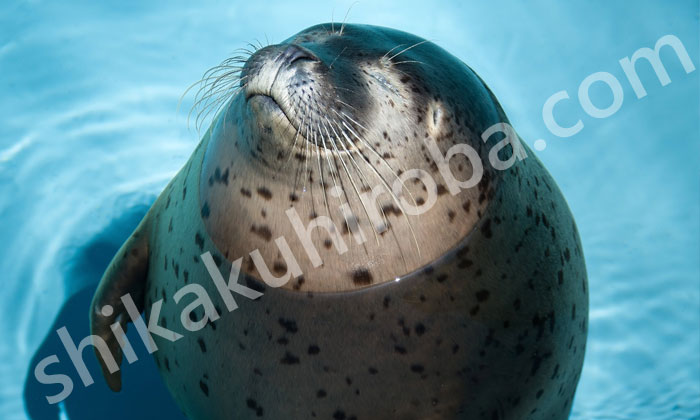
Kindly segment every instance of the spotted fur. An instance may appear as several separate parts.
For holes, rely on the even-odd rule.
[[[238,95],[218,117],[186,165],[164,191],[137,232],[111,264],[93,304],[96,308],[127,291],[138,292],[147,317],[154,302],[164,298],[160,324],[185,335],[174,344],[158,338],[155,359],[170,391],[187,417],[201,419],[255,418],[412,419],[567,419],[581,371],[586,341],[588,314],[587,278],[580,239],[567,204],[547,171],[524,145],[529,156],[504,172],[487,168],[481,184],[454,196],[438,186],[438,203],[427,213],[411,221],[391,199],[383,203],[390,230],[358,247],[349,238],[358,226],[369,235],[373,233],[356,200],[350,199],[357,221],[332,216],[352,250],[340,257],[328,238],[316,238],[325,265],[312,269],[301,250],[296,254],[305,274],[279,289],[264,285],[250,260],[245,260],[239,282],[264,293],[258,300],[237,299],[238,310],[227,313],[199,255],[210,250],[224,277],[231,270],[231,261],[258,247],[271,268],[286,272],[274,243],[275,237],[295,238],[282,214],[292,205],[307,217],[325,214],[324,192],[327,188],[318,171],[308,172],[308,156],[327,153],[324,147],[305,137],[294,145],[294,116],[284,124],[264,99],[247,107],[245,97]],[[472,145],[487,163],[488,146],[478,136],[492,124],[507,121],[494,97],[473,72],[442,50],[411,35],[384,28],[346,24],[343,35],[327,32],[323,26],[311,27],[285,42],[304,44],[327,69],[317,77],[321,89],[344,82],[354,94],[342,100],[362,127],[362,139],[371,141],[377,153],[367,159],[380,171],[374,178],[395,176],[399,171],[422,167],[440,181],[422,144],[424,136],[434,136],[442,151],[461,141]],[[209,292],[221,317],[194,334],[183,329],[179,314],[194,299],[192,295],[175,304],[173,294],[187,284],[199,284]],[[370,177],[370,170],[334,171],[332,151],[323,180]],[[372,75],[387,57],[417,43],[421,44],[393,59],[387,71]],[[455,158],[453,171],[468,176],[472,168]],[[250,66],[262,65],[276,55],[254,54]],[[106,321],[94,316],[93,330],[103,334]],[[420,186],[409,187],[416,200],[422,199]],[[358,140],[356,153],[373,153]],[[196,322],[205,315],[201,306],[190,321]],[[306,193],[299,182],[308,180]],[[132,270],[142,273],[136,282]]]

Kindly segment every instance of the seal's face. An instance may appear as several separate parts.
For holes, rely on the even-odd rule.
[[[243,256],[247,261],[243,268],[251,275],[266,278],[258,262],[264,261],[272,275],[279,277],[301,271],[303,275],[287,285],[298,290],[345,290],[392,280],[423,266],[448,251],[473,228],[489,200],[490,185],[497,179],[487,168],[479,187],[453,194],[446,189],[434,159],[426,147],[426,141],[436,142],[442,153],[457,143],[468,144],[484,156],[480,134],[490,126],[503,120],[498,107],[483,84],[466,65],[437,46],[413,35],[391,29],[360,25],[345,25],[341,30],[329,31],[330,24],[311,27],[281,43],[261,48],[249,56],[240,70],[239,90],[213,125],[201,173],[200,198],[206,228],[223,255],[231,261]],[[461,180],[471,179],[474,171],[472,163],[460,154],[449,160],[453,173]],[[278,237],[283,237],[296,258],[290,259]],[[248,253],[257,249],[261,258],[256,261]]]

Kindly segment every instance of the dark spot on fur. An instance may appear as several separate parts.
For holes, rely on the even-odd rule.
[[[320,353],[320,348],[316,345],[310,345],[308,349],[308,354],[311,355],[316,355]]]
[[[422,365],[418,364],[412,364],[411,367],[411,371],[415,373],[421,373],[424,371],[424,367]]]
[[[246,403],[247,407],[255,412],[257,417],[262,417],[264,413],[263,408],[259,406],[255,399],[249,398],[246,401]]]
[[[199,247],[200,251],[203,251],[204,244],[204,240],[201,234],[198,231],[195,236],[195,244]]]
[[[258,292],[263,293],[265,292],[266,288],[263,282],[255,281],[255,280],[248,276],[245,276],[244,281],[246,286]]]
[[[281,275],[286,273],[287,271],[287,267],[285,263],[281,261],[276,261],[273,265],[273,270],[276,274]]]
[[[272,198],[272,194],[268,189],[264,187],[261,187],[257,189],[258,196],[259,195],[266,200],[270,200]]]
[[[491,219],[487,219],[482,223],[481,230],[481,231],[486,238],[490,238],[492,237],[491,224]]]
[[[279,318],[278,321],[280,325],[284,328],[286,332],[294,334],[298,331],[298,328],[296,323],[294,320],[290,320],[282,318]]]
[[[262,238],[266,241],[270,241],[272,237],[272,234],[270,230],[267,226],[263,225],[259,226],[253,225],[251,227],[251,232],[261,237]]]
[[[489,297],[490,296],[490,292],[487,290],[481,290],[476,293],[476,297],[478,302],[482,302],[486,301]]]
[[[382,212],[386,215],[392,215],[399,216],[403,213],[402,212],[400,208],[392,204],[387,204],[389,205],[383,205],[382,208]]]
[[[200,380],[199,383],[200,388],[203,393],[208,397],[209,395],[209,390],[208,386],[204,382]]]
[[[355,270],[352,274],[352,280],[355,285],[368,285],[373,282],[373,278],[371,274],[368,270],[363,268],[364,269],[359,269]]]
[[[287,351],[284,356],[280,361],[281,365],[282,364],[288,365],[299,364],[299,358],[288,351]]]
[[[305,281],[304,277],[302,276],[301,276],[297,278],[295,284],[293,285],[293,289],[298,291],[299,290],[300,290]],[[285,268],[286,270],[286,265]]]
[[[474,264],[473,263],[471,260],[467,259],[460,260],[457,266],[461,269],[465,269],[470,267]]]

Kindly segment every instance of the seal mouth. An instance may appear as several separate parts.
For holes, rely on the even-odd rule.
[[[299,129],[294,125],[292,120],[287,113],[280,103],[273,96],[263,93],[252,92],[247,94],[245,98],[246,102],[258,101],[267,109],[275,111],[283,114],[289,124],[297,130]]]
[[[246,96],[246,101],[250,101],[255,99],[254,98],[264,101],[269,104],[272,105],[276,106],[280,111],[284,112],[284,111],[277,100],[273,97],[267,94],[259,93],[248,93]]]
[[[302,122],[296,121],[290,116],[289,112],[294,112],[294,110],[287,109],[272,95],[265,93],[252,91],[246,94],[245,100],[248,105],[255,104],[252,109],[257,109],[257,112],[263,112],[269,115],[281,114],[291,129],[291,135],[295,140],[294,145],[298,147],[304,147],[297,143],[296,138],[302,139],[319,148],[327,148],[318,142],[312,140],[309,134],[313,131],[308,124],[304,126]],[[306,128],[305,133],[302,125]],[[339,151],[339,153],[344,153],[344,151]],[[280,119],[279,123],[283,123]]]

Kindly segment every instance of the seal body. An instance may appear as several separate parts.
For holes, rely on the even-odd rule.
[[[153,334],[154,355],[167,387],[189,418],[482,419],[567,419],[581,371],[586,341],[588,309],[586,268],[576,226],[565,200],[542,164],[506,129],[504,140],[481,134],[508,120],[490,91],[469,68],[438,47],[406,33],[375,27],[348,24],[338,33],[321,25],[307,29],[277,46],[264,47],[246,60],[240,76],[240,92],[221,111],[186,165],[171,182],[109,268],[96,295],[91,314],[93,329],[119,355],[119,346],[106,325],[125,321],[124,293],[129,293],[139,309],[172,334]],[[116,308],[115,314],[101,315],[104,304]],[[116,388],[115,374],[105,371],[109,384]],[[217,274],[229,284],[223,292]]]

